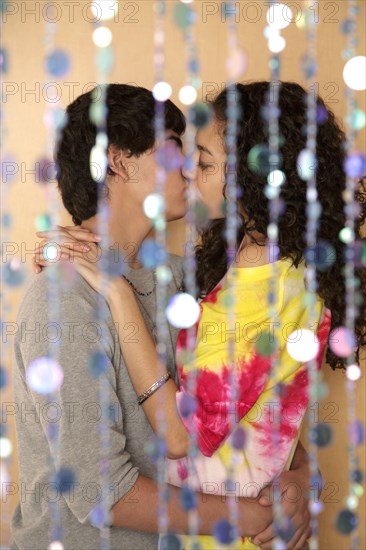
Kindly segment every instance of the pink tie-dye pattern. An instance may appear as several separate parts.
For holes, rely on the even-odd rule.
[[[230,415],[236,414],[235,422],[239,422],[250,410],[258,399],[264,389],[270,367],[270,359],[256,355],[248,362],[242,362],[239,366],[237,377],[238,391],[238,400],[234,405],[231,400],[230,379],[231,375],[228,366],[224,365],[220,373],[213,372],[206,368],[187,375],[179,359],[179,351],[185,348],[187,337],[187,330],[182,330],[179,335],[177,345],[178,369],[181,381],[180,398],[186,394],[190,376],[196,376],[196,390],[197,408],[195,412],[182,420],[188,432],[197,434],[197,445],[202,454],[209,457],[218,449],[230,433]],[[308,403],[308,372],[302,368],[295,376],[291,383],[283,385],[283,394],[279,405],[281,414],[280,433],[280,439],[289,442],[293,440],[296,435]],[[260,422],[252,424],[260,433],[259,438],[262,447],[258,454],[268,456],[268,450],[273,446],[272,425],[274,420],[270,418],[273,412],[270,407],[265,412]],[[320,369],[326,343],[330,327],[330,312],[326,309],[324,318],[317,335],[320,343],[320,347],[317,359],[317,367]],[[218,288],[204,300],[214,303],[217,299]],[[288,452],[288,445],[283,441],[282,447],[284,455]],[[199,320],[196,325],[196,333],[198,328]]]
[[[205,456],[211,456],[215,452],[230,433],[230,415],[235,415],[235,421],[239,422],[247,413],[257,400],[266,383],[266,375],[271,365],[268,359],[257,355],[248,363],[243,363],[237,376],[238,394],[238,401],[234,404],[231,399],[230,378],[231,380],[230,369],[225,365],[219,373],[212,372],[207,368],[196,371],[196,390],[197,408],[194,414],[187,418],[181,418],[188,431],[197,433],[197,446]],[[184,369],[180,369],[181,385],[180,391],[186,393],[189,386],[189,374],[184,373]]]
[[[188,477],[188,470],[185,459],[181,459],[177,461],[177,470],[180,480],[183,481],[187,479]]]
[[[252,425],[257,432],[258,448],[258,454],[263,457],[274,456],[275,449],[279,460],[282,461],[287,457],[290,446],[296,436],[309,403],[309,396],[308,387],[309,381],[308,372],[306,365],[302,365],[291,382],[283,385],[279,405],[276,409],[274,399],[272,397],[272,407],[264,407],[264,413],[259,422],[254,422]],[[331,317],[329,310],[326,310],[324,319],[318,330],[317,336],[320,344],[318,353],[316,360],[318,371],[321,367],[327,340],[330,329]],[[274,424],[274,411],[279,411],[280,420],[279,429],[279,442],[276,443],[273,436]],[[274,465],[273,469],[274,473],[276,469]]]

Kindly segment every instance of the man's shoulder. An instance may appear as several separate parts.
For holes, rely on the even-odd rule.
[[[168,256],[168,261],[175,277],[179,280],[180,284],[183,279],[184,271],[183,263],[184,259],[184,258],[175,254],[169,253]]]
[[[72,277],[72,281],[66,282],[56,275],[54,279],[51,279],[45,269],[40,274],[32,276],[22,298],[18,311],[18,321],[25,317],[46,316],[52,308],[53,304],[57,308],[60,314],[64,314],[65,312],[78,311],[80,315],[82,312],[95,311],[98,303],[98,294],[79,274],[75,272]]]

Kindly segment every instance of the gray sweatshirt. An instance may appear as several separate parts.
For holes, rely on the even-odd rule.
[[[144,445],[153,433],[148,421],[140,407],[124,362],[112,317],[104,299],[94,291],[82,277],[77,276],[71,288],[61,288],[57,301],[59,310],[56,319],[49,319],[50,298],[47,291],[47,276],[45,271],[34,277],[22,301],[17,318],[18,330],[15,339],[14,385],[17,439],[19,456],[19,501],[12,520],[12,549],[31,550],[46,550],[52,540],[62,539],[65,550],[96,550],[100,548],[100,530],[91,524],[89,514],[105,498],[110,508],[132,488],[139,474],[156,479],[156,467],[145,454]],[[51,396],[32,391],[27,383],[26,371],[32,361],[48,354],[50,349],[58,352],[57,358],[64,371],[64,380],[59,389]],[[111,527],[110,532],[110,549],[144,550],[157,548],[158,535]],[[130,271],[129,278],[140,291],[149,292],[154,286],[152,273],[144,268]],[[156,292],[149,296],[137,297],[148,328],[152,331],[156,313]],[[182,281],[182,259],[170,254],[169,261],[174,277],[169,286],[169,295],[175,294]],[[102,379],[91,376],[88,364],[90,355],[99,351],[106,357]],[[101,423],[100,390],[101,385],[107,393],[109,408],[109,421],[105,430],[100,434]],[[55,471],[52,456],[56,457],[58,467],[71,468],[76,478],[67,477],[63,486],[53,481]],[[170,340],[168,344],[168,368],[176,380],[174,354],[177,330],[170,327]],[[100,478],[101,448],[103,448],[109,471],[108,483],[103,485]],[[126,327],[126,338],[138,338],[138,327]],[[104,319],[96,321],[97,305],[103,303]],[[56,424],[58,431],[57,445],[51,433]],[[62,527],[51,532],[51,527],[57,525],[57,513]],[[101,444],[101,436],[109,438],[109,445]],[[132,492],[128,498],[139,499],[139,494]]]

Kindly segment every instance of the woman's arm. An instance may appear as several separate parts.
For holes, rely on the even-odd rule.
[[[283,513],[289,517],[293,523],[295,528],[294,534],[291,540],[288,544],[288,548],[305,548],[307,539],[311,536],[310,527],[309,499],[310,477],[308,454],[299,440],[297,445],[291,465],[290,470],[282,472],[276,481],[279,486]],[[258,533],[253,537],[252,542],[264,550],[272,549],[274,541],[273,535],[274,531],[274,525],[273,523],[263,531]],[[260,491],[258,502],[264,506],[269,506],[273,504],[273,488],[271,484]]]
[[[111,280],[106,298],[109,304],[114,321],[119,332],[120,345],[131,380],[138,397],[162,376],[166,373],[166,369],[159,361],[155,346],[139,308],[132,290],[124,280],[122,278]],[[43,249],[51,240],[57,240],[61,251],[60,260],[73,260],[73,264],[80,274],[97,292],[101,292],[101,276],[95,263],[88,261],[87,255],[83,253],[89,251],[96,247],[95,241],[100,241],[100,237],[82,228],[60,227],[55,230],[37,233],[38,237],[43,237],[33,260],[34,264],[34,269],[38,274],[43,266],[47,266],[48,262],[43,256]],[[166,432],[164,436],[167,447],[167,457],[175,459],[188,455],[189,436],[180,418],[176,405],[177,384],[170,378],[158,391],[151,396],[141,405],[155,433],[160,433],[159,428],[158,412],[163,412],[166,423]],[[138,326],[138,342],[125,341],[123,330],[126,324],[132,322]]]
[[[113,282],[107,299],[109,304],[114,322],[120,331],[128,323],[134,322],[138,327],[137,342],[125,341],[122,332],[119,336],[121,348],[132,383],[138,396],[140,395],[163,375],[166,374],[166,368],[161,364],[153,341],[132,291],[125,281],[121,279]],[[159,433],[159,415],[163,411],[166,424],[166,432],[164,436],[167,447],[167,457],[175,459],[188,455],[189,436],[180,417],[176,404],[176,392],[178,388],[174,380],[170,379],[141,405],[155,433]]]

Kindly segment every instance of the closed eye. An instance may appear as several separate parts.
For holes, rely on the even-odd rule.
[[[199,167],[202,171],[206,171],[207,170],[212,166],[211,164],[207,164],[203,163],[200,161],[197,163],[197,167]]]

